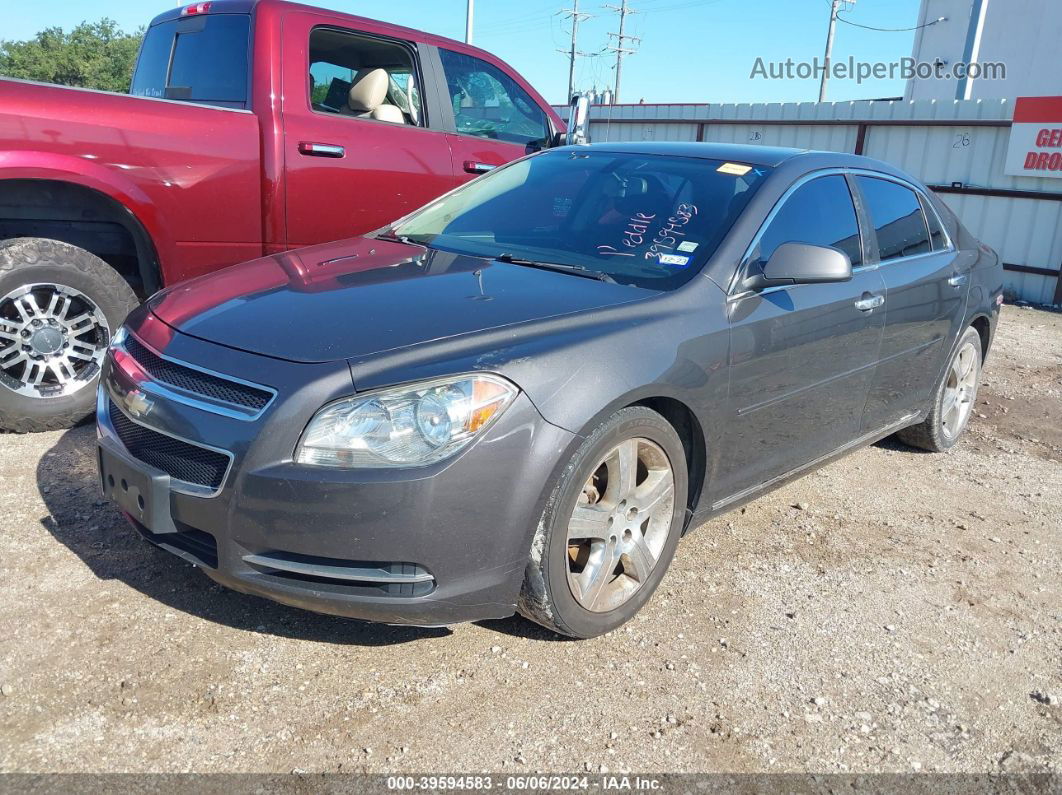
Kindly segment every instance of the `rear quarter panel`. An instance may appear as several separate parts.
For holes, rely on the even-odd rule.
[[[262,254],[262,219],[259,123],[253,113],[103,92],[0,79],[0,179],[48,179],[74,183],[98,190],[123,204],[140,221],[154,241],[167,284]]]
[[[989,348],[995,332],[1004,290],[1004,273],[1002,261],[997,252],[979,240],[968,231],[948,205],[936,194],[930,193],[931,198],[956,246],[962,253],[965,261],[969,261],[970,284],[962,327],[963,330],[981,317],[989,321],[988,338]]]

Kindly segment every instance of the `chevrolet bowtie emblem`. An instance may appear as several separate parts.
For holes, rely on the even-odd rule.
[[[147,397],[145,393],[138,389],[127,393],[122,397],[122,402],[128,413],[135,417],[141,417],[147,415],[153,407],[153,402]]]

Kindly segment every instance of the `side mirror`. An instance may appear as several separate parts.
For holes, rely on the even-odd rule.
[[[565,145],[581,145],[589,142],[588,121],[590,104],[589,99],[585,96],[578,94],[572,97],[569,108],[569,118],[565,140]]]
[[[750,276],[746,281],[746,289],[759,289],[771,286],[781,285],[844,282],[852,279],[852,264],[848,255],[836,248],[789,241],[779,246],[764,267],[762,273]]]

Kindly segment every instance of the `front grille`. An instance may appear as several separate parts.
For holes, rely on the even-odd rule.
[[[110,420],[118,437],[132,456],[168,474],[174,479],[216,490],[221,487],[230,459],[224,454],[176,439],[137,424],[124,415],[114,404],[108,406]]]
[[[262,411],[274,396],[268,391],[225,379],[161,358],[129,334],[123,344],[127,351],[152,378],[191,393],[201,395],[214,400],[256,411]]]

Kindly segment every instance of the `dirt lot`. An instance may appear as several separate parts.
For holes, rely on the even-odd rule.
[[[601,771],[1060,771],[1062,753],[1062,315],[1007,306],[971,428],[963,444],[949,455],[926,455],[889,442],[861,451],[745,508],[709,523],[687,538],[654,600],[628,628],[589,642],[563,642],[518,618],[441,630],[394,629],[309,614],[222,590],[193,568],[137,539],[94,489],[93,428],[0,440],[0,771]]]

